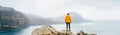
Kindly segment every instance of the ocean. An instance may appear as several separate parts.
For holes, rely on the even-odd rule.
[[[87,33],[96,33],[98,35],[120,35],[119,32],[120,34],[120,21],[96,21],[92,22],[80,23],[71,23],[71,31],[75,34],[81,30],[82,30]],[[33,31],[37,28],[39,28],[43,26],[51,26],[49,25],[39,25],[37,26],[30,26],[22,30],[11,32],[4,33],[0,33],[0,35],[31,35],[32,31]],[[50,25],[53,27],[57,30],[59,31],[64,30],[66,29],[66,25],[64,24],[57,24],[55,25]]]

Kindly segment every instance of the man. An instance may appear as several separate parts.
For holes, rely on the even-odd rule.
[[[68,12],[65,18],[65,20],[67,31],[69,27],[69,32],[70,30],[70,28],[71,18],[69,14]]]

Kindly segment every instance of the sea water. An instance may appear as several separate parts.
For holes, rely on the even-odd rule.
[[[71,23],[71,31],[75,34],[81,30],[82,30],[87,33],[96,33],[98,35],[120,35],[119,32],[120,34],[120,21],[96,21],[92,22],[80,23]],[[0,35],[31,35],[32,31],[33,31],[37,28],[39,28],[45,25],[39,25],[37,26],[31,26],[19,31],[14,32],[0,33]],[[50,25],[53,27],[57,30],[59,31],[64,30],[66,29],[66,25],[64,24],[57,24],[55,25]]]

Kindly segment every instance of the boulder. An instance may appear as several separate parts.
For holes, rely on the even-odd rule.
[[[73,35],[73,33],[71,31],[63,30],[59,32],[54,28],[51,26],[43,26],[43,27],[35,29],[32,33],[32,35]]]
[[[43,27],[35,29],[32,33],[32,35],[57,35],[58,34],[58,30],[57,32],[53,27],[49,26],[43,26]]]

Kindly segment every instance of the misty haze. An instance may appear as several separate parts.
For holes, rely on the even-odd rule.
[[[0,35],[35,35],[36,33],[36,30],[40,32],[41,32],[40,29],[44,29],[45,28],[46,32],[49,28],[55,31],[51,34],[55,34],[54,32],[60,32],[57,34],[61,34],[64,35],[61,32],[61,30],[66,30],[66,24],[64,20],[65,20],[65,16],[66,16],[68,12],[71,17],[72,22],[71,23],[71,31],[69,32],[71,32],[75,35],[79,35],[79,32],[83,31],[85,33],[82,35],[91,35],[89,34],[94,35],[120,35],[119,33],[120,31],[119,24],[120,26],[120,9],[119,11],[120,7],[120,1],[118,0],[0,0]],[[48,31],[51,32],[51,31],[52,30]],[[35,34],[33,34],[34,32]],[[68,33],[70,34],[72,33]]]

